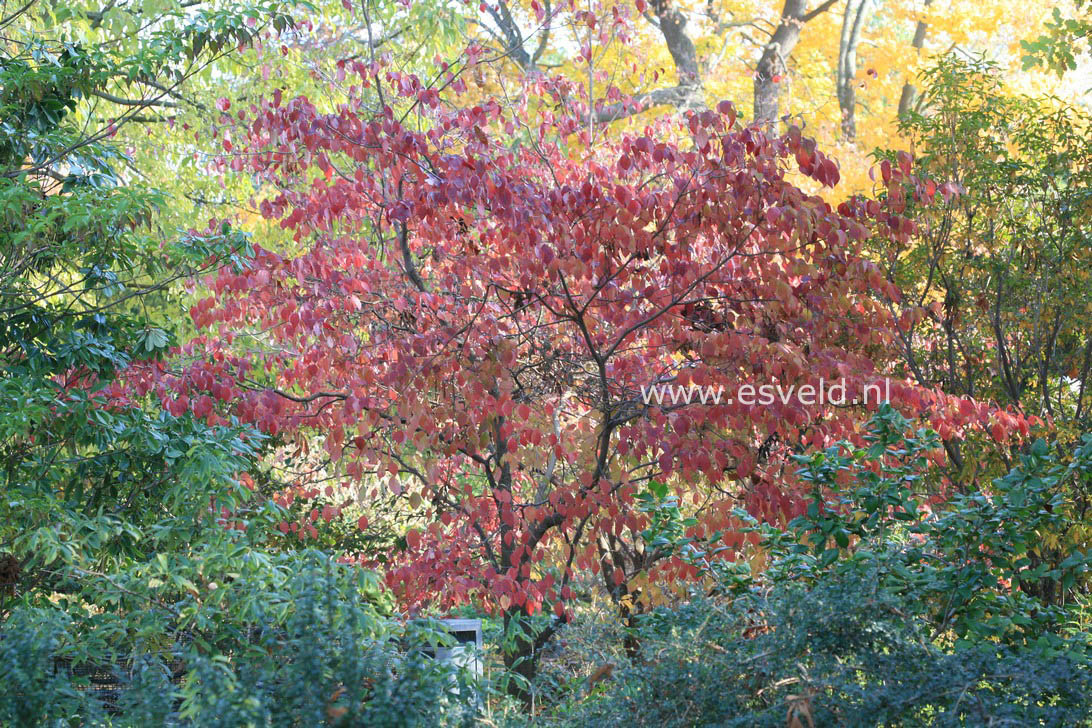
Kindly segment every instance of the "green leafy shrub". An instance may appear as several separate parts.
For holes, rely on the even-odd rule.
[[[766,595],[750,594],[727,601],[696,600],[679,609],[657,611],[648,617],[642,633],[645,660],[616,670],[614,679],[586,700],[569,702],[552,714],[533,720],[534,725],[583,726],[786,726],[788,714],[807,726],[806,714],[819,726],[1091,725],[1092,675],[1084,658],[984,642],[950,652],[930,640],[932,628],[927,618],[905,612],[901,599],[878,587],[874,574],[859,571],[811,586],[783,583]]]
[[[1085,488],[1092,477],[1092,435],[1064,462],[1044,441],[1035,442],[1006,476],[996,479],[988,492],[958,494],[932,511],[923,505],[929,454],[940,445],[934,432],[912,430],[908,421],[886,405],[873,418],[863,447],[846,443],[797,458],[801,476],[814,487],[809,508],[783,531],[750,520],[770,561],[757,579],[731,569],[709,570],[710,576],[726,576],[717,590],[674,609],[662,608],[640,619],[641,659],[620,662],[612,683],[583,700],[570,694],[534,725],[780,726],[798,724],[854,726],[1092,725],[1092,665],[1088,634],[1072,627],[1088,621],[1081,612],[1090,557],[1068,539],[1072,494]],[[1045,538],[1070,546],[1043,549]]]
[[[927,472],[926,453],[940,446],[936,434],[923,430],[910,434],[910,423],[886,405],[871,421],[865,449],[843,443],[826,451],[798,457],[803,478],[815,486],[807,513],[789,524],[789,533],[776,538],[768,545],[781,555],[768,578],[816,580],[863,569],[875,574],[881,588],[902,599],[906,609],[931,617],[937,634],[950,630],[957,639],[992,639],[1015,644],[1035,644],[1045,648],[1060,639],[1059,632],[1078,593],[1085,589],[1092,556],[1080,537],[1081,521],[1073,517],[1073,498],[1092,484],[1092,435],[1088,435],[1065,463],[1044,440],[1035,441],[1006,476],[995,479],[988,490],[955,494],[933,512],[921,508],[922,474]]]
[[[145,586],[145,616],[126,610],[116,615],[87,613],[42,606],[17,608],[0,629],[0,724],[7,726],[83,725],[260,726],[429,726],[470,724],[477,712],[476,683],[466,671],[430,658],[429,650],[452,639],[426,623],[403,624],[385,616],[374,576],[312,552],[298,556],[276,556],[247,573],[244,569],[213,591],[207,605],[186,607],[184,599],[170,605]],[[80,677],[79,665],[113,665],[117,678],[107,690]],[[134,579],[120,589],[136,600],[138,584]],[[172,635],[166,643],[148,637]]]

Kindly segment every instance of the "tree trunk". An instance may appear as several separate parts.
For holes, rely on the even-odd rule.
[[[505,639],[502,645],[502,656],[507,671],[520,679],[508,678],[506,692],[529,709],[533,707],[533,682],[537,674],[542,651],[546,645],[564,623],[563,619],[555,618],[536,634],[532,620],[520,607],[514,605],[503,611],[503,620]],[[510,642],[508,636],[513,632],[519,633],[511,636]]]
[[[629,589],[628,583],[629,579],[651,566],[651,554],[643,548],[643,542],[637,541],[633,547],[626,544],[619,538],[605,533],[599,537],[598,544],[601,572],[604,584],[613,602],[618,610],[619,618],[626,630],[623,640],[623,647],[628,658],[633,662],[640,658],[640,641],[633,632],[637,624],[637,617],[644,613],[644,606],[639,600],[639,594]],[[621,583],[615,583],[614,574],[620,572],[622,576]]]
[[[754,122],[770,125],[776,122],[779,115],[779,94],[781,77],[787,74],[787,60],[799,40],[803,25],[835,4],[836,0],[826,0],[813,11],[807,12],[807,0],[785,0],[779,23],[768,43],[764,46],[756,68],[754,80]]]
[[[679,85],[700,85],[701,74],[695,46],[685,31],[687,20],[681,11],[666,0],[654,0],[649,4],[656,16],[659,28],[674,62]]]
[[[532,707],[533,694],[529,688],[537,674],[538,658],[534,637],[530,632],[531,627],[521,609],[512,607],[504,612],[503,621],[506,636],[515,624],[528,634],[528,639],[517,637],[510,643],[506,643],[502,651],[504,663],[507,671],[520,679],[508,678],[507,693],[528,708]]]
[[[898,114],[900,118],[909,113],[913,106],[917,92],[915,87],[910,81],[906,81],[903,86],[898,107]],[[919,54],[923,47],[927,31],[927,24],[920,19],[917,24],[911,46]],[[931,4],[932,0],[925,0],[925,6],[927,7]]]
[[[609,123],[660,105],[670,105],[680,109],[699,108],[704,105],[704,95],[701,68],[695,45],[686,32],[687,17],[667,0],[652,0],[650,7],[654,17],[646,14],[646,18],[659,30],[675,65],[677,84],[673,87],[656,89],[634,97],[635,105],[616,103],[604,106],[596,111],[596,123]]]
[[[841,128],[842,138],[847,141],[852,141],[856,136],[855,115],[856,100],[855,95],[855,78],[857,70],[856,53],[860,38],[871,0],[847,0],[843,21],[839,47],[839,54],[836,80],[837,96],[841,113]]]

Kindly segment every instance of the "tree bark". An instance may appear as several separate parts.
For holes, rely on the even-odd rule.
[[[653,565],[658,559],[659,554],[646,548],[638,536],[631,545],[611,534],[601,534],[597,540],[601,576],[605,588],[618,611],[619,620],[627,632],[623,638],[623,648],[628,658],[635,662],[640,660],[641,643],[635,632],[638,625],[638,619],[648,608],[640,589],[630,589],[630,580]],[[616,583],[613,576],[617,571],[622,574],[621,583]]]
[[[908,114],[913,106],[917,92],[916,88],[909,80],[904,83],[901,93],[898,109],[898,115],[900,118]],[[923,20],[919,20],[917,24],[911,46],[919,54],[924,45],[927,32],[927,25]],[[931,4],[932,0],[925,0],[925,6],[927,7]]]
[[[649,20],[660,32],[675,65],[677,82],[674,87],[660,88],[635,96],[632,103],[619,103],[603,106],[596,111],[595,119],[597,123],[609,123],[644,111],[655,106],[668,105],[682,109],[699,107],[704,104],[702,75],[695,45],[684,29],[687,23],[686,16],[678,9],[670,5],[670,0],[653,0],[649,5],[656,18],[646,15]]]
[[[529,688],[537,675],[541,650],[553,636],[562,623],[556,618],[538,634],[533,633],[533,623],[520,607],[512,606],[503,612],[503,623],[506,636],[518,625],[524,636],[515,638],[502,649],[503,660],[507,670],[521,679],[508,679],[506,692],[529,709],[533,705],[533,693]]]
[[[856,100],[855,95],[855,78],[857,70],[856,52],[871,0],[847,0],[843,21],[839,47],[839,54],[836,80],[837,96],[841,113],[841,128],[842,138],[847,141],[852,141],[856,136],[855,115]]]
[[[687,20],[680,10],[670,6],[668,0],[653,0],[651,7],[656,15],[658,27],[663,37],[675,65],[679,85],[700,85],[701,81],[700,69],[695,46],[685,31]]]
[[[503,51],[526,73],[538,71],[538,63],[546,47],[550,37],[553,15],[551,0],[544,0],[544,22],[540,29],[537,44],[533,51],[528,51],[527,44],[528,38],[521,29],[505,0],[501,0],[495,5],[489,4],[483,5],[496,25],[495,29],[480,22],[476,23],[487,32],[498,44]]]
[[[779,116],[779,102],[780,80],[787,72],[787,60],[799,40],[803,26],[812,19],[833,6],[838,0],[827,0],[811,11],[807,11],[807,0],[785,0],[779,23],[768,43],[764,46],[756,68],[753,86],[754,90],[753,110],[755,123],[773,124]]]

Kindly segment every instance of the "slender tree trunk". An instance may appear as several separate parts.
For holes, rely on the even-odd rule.
[[[635,661],[640,657],[640,641],[634,633],[637,623],[637,617],[644,613],[644,607],[639,600],[639,593],[630,590],[627,581],[650,565],[650,555],[639,540],[632,548],[613,535],[604,534],[599,537],[598,544],[601,572],[605,586],[618,611],[620,620],[626,631],[623,641],[623,647],[628,658]],[[621,582],[617,584],[613,575],[620,572],[622,576]]]
[[[898,114],[900,118],[908,114],[913,107],[917,91],[914,85],[908,79],[903,85],[898,108]],[[911,46],[919,54],[924,45],[927,31],[927,25],[923,20],[919,20],[916,27]],[[925,6],[927,7],[931,4],[932,0],[925,0]]]
[[[856,131],[855,120],[856,92],[855,79],[857,68],[856,53],[864,23],[868,13],[871,0],[847,0],[841,32],[837,73],[837,94],[841,115],[841,126],[842,138],[847,141],[855,139]]]
[[[506,688],[507,693],[529,709],[533,707],[533,683],[538,673],[542,651],[565,622],[557,618],[552,619],[545,627],[539,621],[536,632],[536,623],[518,606],[512,605],[503,611],[504,640],[502,644],[502,658],[509,675]]]
[[[526,638],[518,636],[514,637],[511,642],[506,644],[503,650],[503,658],[506,669],[517,678],[510,677],[507,684],[507,693],[527,707],[531,707],[533,696],[530,687],[536,677],[539,657],[536,649],[534,635],[530,633],[531,626],[520,608],[514,607],[504,611],[503,622],[506,635],[512,634],[516,625],[526,634]]]
[[[533,707],[533,694],[531,687],[537,674],[540,651],[555,633],[559,623],[555,621],[537,632],[531,619],[524,611],[522,606],[513,603],[505,607],[503,612],[504,638],[502,652],[504,664],[510,675],[507,684],[507,693],[529,708]],[[505,538],[513,533],[513,527],[502,520],[500,527],[498,570],[519,572],[530,563],[530,550],[517,555],[515,547],[516,538]],[[493,439],[496,456],[501,465],[495,476],[495,489],[507,492],[510,500],[512,491],[512,476],[510,464],[504,457],[506,453],[505,441],[502,436],[503,418],[498,418],[494,426]],[[543,531],[538,534],[539,538],[548,526],[540,523]],[[497,397],[497,389],[490,391]]]

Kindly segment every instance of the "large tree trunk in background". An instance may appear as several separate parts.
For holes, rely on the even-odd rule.
[[[787,73],[786,60],[799,40],[806,8],[806,0],[786,0],[781,15],[781,20],[770,40],[764,47],[757,66],[754,81],[754,121],[760,123],[768,123],[775,122],[779,114],[779,78]]]
[[[649,4],[655,14],[659,29],[675,65],[679,86],[694,86],[701,84],[701,74],[695,46],[685,31],[687,19],[677,7],[673,7],[668,0],[654,0]]]
[[[597,123],[609,123],[660,105],[670,105],[680,109],[701,107],[704,103],[701,69],[695,45],[686,32],[687,17],[668,0],[652,0],[650,8],[654,17],[646,14],[646,18],[659,30],[675,65],[677,84],[672,87],[656,89],[639,95],[634,98],[636,105],[632,106],[617,103],[604,106],[596,112],[595,119]]]
[[[787,73],[787,60],[799,40],[803,25],[835,4],[838,0],[827,0],[811,11],[807,12],[807,0],[785,0],[779,23],[769,41],[764,47],[756,68],[754,83],[754,122],[769,124],[775,123],[779,115],[779,81],[773,79],[783,76]]]
[[[847,0],[840,39],[838,65],[836,77],[837,96],[841,113],[841,128],[842,138],[847,141],[852,141],[856,136],[855,115],[855,78],[857,70],[856,53],[864,23],[868,13],[871,0]]]
[[[913,106],[917,92],[915,87],[910,81],[906,81],[903,86],[898,107],[898,114],[900,118],[909,113]],[[923,47],[927,31],[927,24],[920,19],[917,24],[911,46],[919,54]],[[931,4],[932,0],[925,0],[925,6],[927,7]]]

